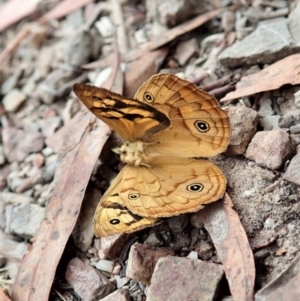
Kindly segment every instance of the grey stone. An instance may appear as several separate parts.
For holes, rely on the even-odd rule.
[[[45,208],[40,207],[39,205],[25,203],[17,206],[13,209],[12,217],[12,221],[10,225],[10,231],[13,233],[25,238],[31,238],[36,235],[41,223],[44,218]]]
[[[260,107],[258,111],[258,115],[261,117],[269,116],[274,114],[274,112],[272,108],[272,102],[270,98],[262,98],[260,101]]]
[[[267,116],[260,118],[260,125],[263,127],[264,131],[275,130],[279,129],[279,124],[280,116],[278,115],[273,115],[271,116]]]
[[[244,106],[239,106],[235,107],[229,107],[224,109],[228,114],[230,120],[231,128],[231,136],[229,145],[225,155],[239,155],[244,154],[249,143],[256,131],[257,126],[259,121],[259,117],[256,111]]]
[[[300,44],[300,22],[299,24],[300,16],[300,4],[299,1],[296,5],[296,6],[291,12],[288,18],[290,22],[289,23],[289,28],[292,36],[296,43]]]
[[[292,159],[286,171],[283,176],[284,179],[295,184],[300,185],[300,152],[298,152]]]
[[[93,50],[93,38],[91,34],[87,31],[81,31],[80,33],[76,32],[76,34],[72,35],[62,44],[64,61],[69,64],[75,66],[79,66],[87,63],[89,58],[91,57]],[[76,49],[76,51],[73,50]]]
[[[295,104],[296,108],[300,109],[300,90],[298,91],[294,94],[295,98]]]
[[[298,53],[300,48],[295,42],[289,31],[289,20],[277,20],[260,26],[242,40],[236,42],[222,52],[219,56],[219,60],[222,65],[229,67],[235,67],[243,65],[251,65],[259,63],[268,64],[285,57],[291,54]]]
[[[300,124],[296,124],[298,125],[291,126],[290,129],[291,134],[300,134]]]
[[[5,127],[2,132],[3,143],[5,155],[8,161],[11,162],[15,161],[20,162],[24,160],[30,153],[35,152],[39,152],[43,148],[44,144],[44,136],[37,132],[26,132],[22,130],[12,127]]]
[[[8,77],[1,85],[0,92],[1,90],[1,94],[5,95],[15,88],[20,77],[23,72],[23,69],[21,68],[16,68],[16,69],[13,74]]]
[[[294,145],[296,145],[296,146],[300,144],[300,134],[291,134],[291,138]]]
[[[286,115],[288,116],[284,116],[280,117],[279,122],[280,129],[281,128],[289,128],[294,125],[298,123],[300,123],[300,119],[299,121],[295,116],[291,115]]]
[[[54,134],[62,125],[62,120],[60,116],[54,116],[56,117],[43,119],[38,120],[39,128],[40,126],[41,131],[45,137],[48,137]]]
[[[34,199],[30,197],[26,196],[22,194],[13,193],[9,192],[1,192],[0,195],[0,202],[3,202],[7,204],[11,203],[12,204],[27,204],[32,203]]]
[[[189,0],[175,0],[171,1],[163,0],[147,0],[146,3],[147,13],[147,17],[151,19],[156,23],[162,24],[162,25],[171,27],[189,19],[194,16],[199,15],[207,11],[206,4],[201,1]]]
[[[4,149],[2,145],[0,145],[0,165],[3,165],[5,163],[6,159],[5,158]]]

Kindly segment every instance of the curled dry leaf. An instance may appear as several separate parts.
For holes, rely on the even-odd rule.
[[[204,209],[197,212],[196,215],[201,221],[209,233],[214,243],[223,266],[233,299],[237,301],[249,301],[253,300],[253,294],[255,274],[254,258],[245,232],[237,214],[233,208],[233,204],[229,196],[226,193],[223,199],[224,200],[207,205]]]
[[[258,93],[277,89],[287,84],[295,85],[300,84],[300,54],[294,54],[296,55],[291,55],[271,65],[256,73],[242,78],[241,81],[236,84],[236,90],[228,94],[220,100],[223,102],[246,96]]]

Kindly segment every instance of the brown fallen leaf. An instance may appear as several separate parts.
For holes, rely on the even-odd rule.
[[[14,0],[10,0],[3,4],[0,8],[0,32],[2,31],[11,25],[19,21],[29,15],[33,13],[36,9],[38,5],[41,0],[33,1]]]
[[[140,58],[128,64],[125,75],[125,82],[124,95],[129,97],[133,97],[139,87],[154,74],[158,73],[159,68],[169,51],[169,47],[163,47],[159,49],[149,52]]]
[[[1,287],[0,288],[0,300],[3,301],[11,301],[11,300],[6,289]]]
[[[277,278],[265,287],[258,292],[255,296],[255,301],[272,301],[299,300],[300,292],[300,288],[299,284],[300,280],[300,256],[297,256],[289,267]]]
[[[59,18],[63,17],[87,4],[94,1],[95,0],[75,0],[77,1],[71,0],[65,0],[63,1],[59,1],[57,5],[50,11],[45,15],[39,19],[39,22],[44,23],[50,20]]]
[[[30,32],[30,27],[25,25],[21,30],[8,44],[5,48],[0,54],[0,66],[10,54],[12,52],[17,48],[19,44]]]
[[[224,98],[221,99],[221,102],[223,102],[250,95],[262,92],[267,91],[278,89],[284,85],[288,84],[295,85],[300,84],[300,54],[294,54],[296,55],[291,55],[265,68],[259,72],[243,77],[240,82],[236,83],[236,90],[227,94]]]
[[[68,125],[69,131],[65,137],[59,153],[59,164],[57,167],[53,184],[54,189],[49,203],[46,208],[45,218],[41,224],[39,231],[34,240],[31,250],[24,256],[12,289],[12,300],[40,301],[44,301],[48,300],[56,270],[58,264],[68,240],[74,228],[80,212],[81,205],[90,176],[94,167],[95,163],[99,156],[102,148],[110,134],[110,128],[100,120],[94,117],[86,108],[75,116]],[[118,51],[115,46],[115,63],[113,67],[113,73],[108,82],[104,85],[108,89],[116,77],[121,74],[120,68]]]
[[[22,260],[20,268],[12,289],[12,300],[37,300],[39,301],[48,300],[56,269],[67,242],[75,226],[80,210],[81,203],[95,162],[99,156],[101,150],[109,135],[110,131],[108,126],[95,118],[87,111],[81,112],[72,120],[73,130],[68,133],[61,151],[59,163],[57,167],[53,184],[54,189],[49,204],[47,205],[45,218],[42,223],[31,249]]]
[[[236,212],[233,208],[232,202],[229,196],[226,193],[223,200],[208,205],[195,214],[201,221],[209,233],[213,241],[223,265],[224,270],[228,281],[233,300],[238,301],[249,301],[253,300],[253,294],[255,275],[255,271],[254,258],[244,229]]]

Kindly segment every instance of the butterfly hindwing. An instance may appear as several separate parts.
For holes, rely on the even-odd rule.
[[[101,237],[123,232],[130,233],[151,226],[153,226],[161,222],[158,218],[143,217],[134,213],[127,208],[125,204],[120,197],[119,192],[121,185],[121,181],[123,177],[127,172],[125,167],[120,172],[116,179],[113,182],[102,198],[96,209],[93,221],[93,230],[96,236],[100,236]]]
[[[122,175],[120,196],[126,207],[136,214],[143,216],[148,216],[154,218],[168,217],[189,212],[194,212],[202,208],[204,204],[210,203],[219,199],[224,195],[226,187],[226,179],[220,169],[208,160],[170,157],[162,157],[160,156],[149,159],[148,163],[152,167],[140,166],[126,166],[127,172]]]

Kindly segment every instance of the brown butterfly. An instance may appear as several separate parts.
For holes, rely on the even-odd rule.
[[[123,137],[125,141],[116,151],[120,155],[120,159],[127,164],[122,170],[102,198],[96,210],[94,218],[94,233],[98,236],[105,236],[122,232],[132,232],[156,224],[163,218],[199,210],[206,204],[220,199],[224,194],[226,187],[226,180],[219,168],[206,159],[197,159],[212,157],[224,151],[228,144],[230,136],[230,126],[228,116],[219,106],[214,97],[199,89],[193,84],[174,75],[168,74],[159,74],[153,76],[140,87],[133,99],[124,97],[103,88],[82,84],[75,84],[73,88],[76,95],[93,113]]]

